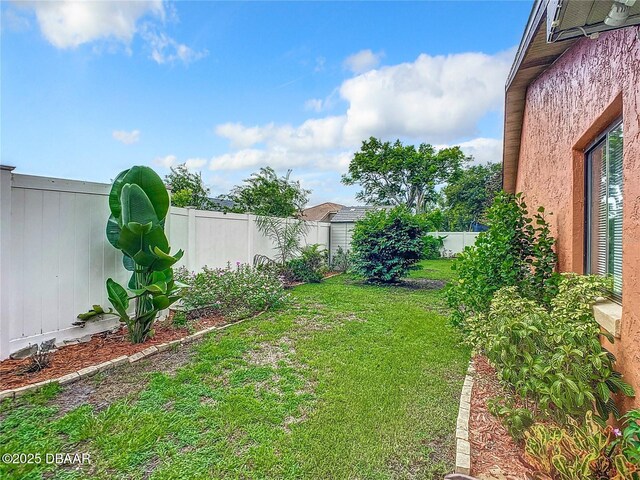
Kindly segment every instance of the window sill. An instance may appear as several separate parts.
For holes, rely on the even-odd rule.
[[[597,303],[593,307],[593,311],[595,319],[600,326],[616,338],[620,338],[620,328],[622,316],[622,306],[610,300],[607,300]]]

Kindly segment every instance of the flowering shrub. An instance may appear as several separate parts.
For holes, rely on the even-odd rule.
[[[247,264],[242,264],[238,262],[234,268],[229,263],[226,268],[220,268],[212,269],[205,266],[201,272],[190,272],[183,267],[176,272],[176,278],[190,286],[183,298],[182,303],[188,313],[188,318],[195,318],[206,315],[217,314],[236,319],[243,318],[266,309],[286,303],[287,295],[284,290],[283,279],[266,270],[259,270]]]

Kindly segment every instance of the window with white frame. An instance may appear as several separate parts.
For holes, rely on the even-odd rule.
[[[620,300],[622,292],[622,223],[623,201],[623,122],[618,121],[606,131],[586,153],[586,185],[585,272],[591,274],[607,275],[613,277],[613,299]]]

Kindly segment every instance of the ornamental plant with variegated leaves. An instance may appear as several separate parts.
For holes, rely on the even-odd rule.
[[[615,357],[601,345],[600,334],[613,341],[612,337],[600,329],[590,310],[598,297],[604,295],[610,283],[607,279],[595,276],[583,276],[563,273],[558,286],[558,294],[553,298],[549,311],[535,301],[523,297],[515,287],[506,287],[495,293],[488,316],[478,316],[468,325],[474,333],[475,347],[484,352],[495,367],[499,378],[514,388],[516,393],[526,399],[533,399],[540,410],[563,421],[566,414],[578,418],[594,408],[602,421],[606,421],[610,415],[619,416],[613,397],[614,394],[634,395],[633,390],[615,369]]]

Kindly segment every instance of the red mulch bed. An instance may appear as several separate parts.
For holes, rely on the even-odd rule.
[[[496,377],[495,371],[484,356],[479,355],[474,357],[473,362],[476,371],[472,391],[469,432],[471,448],[471,456],[472,474],[477,477],[487,479],[493,478],[503,480],[523,480],[531,478],[532,472],[525,461],[523,447],[513,440],[499,419],[493,416],[487,409],[486,400],[504,395],[504,391]]]
[[[86,367],[102,363],[124,355],[131,355],[152,346],[185,337],[192,333],[214,325],[223,325],[230,322],[219,316],[213,316],[199,319],[190,324],[191,329],[174,327],[169,319],[156,323],[154,337],[141,344],[130,344],[125,328],[121,328],[114,333],[110,331],[94,334],[89,342],[60,347],[53,355],[50,366],[36,373],[20,374],[20,370],[30,363],[30,359],[15,360],[9,359],[0,362],[0,390],[16,388],[46,380],[60,377]]]

